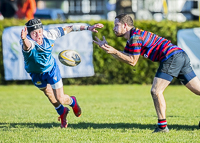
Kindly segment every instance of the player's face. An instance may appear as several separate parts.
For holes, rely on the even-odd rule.
[[[42,44],[43,38],[43,29],[41,28],[30,32],[30,34],[31,38],[39,44]]]
[[[126,31],[124,27],[124,24],[120,23],[118,18],[116,18],[114,24],[114,29],[113,27],[114,32],[117,37],[123,37],[125,35]]]

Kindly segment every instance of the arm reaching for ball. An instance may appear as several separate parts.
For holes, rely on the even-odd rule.
[[[77,25],[67,26],[63,28],[65,32],[65,34],[69,33],[73,31],[79,31],[88,30],[92,32],[98,33],[98,30],[95,29],[99,28],[103,28],[105,26],[103,24],[97,23],[99,24],[95,24],[91,26]]]
[[[108,44],[104,36],[103,35],[103,39],[102,41],[97,37],[95,37],[97,41],[93,40],[94,43],[96,44],[107,53],[112,55],[115,58],[128,64],[132,66],[135,66],[139,58],[139,55],[131,55],[123,53],[119,51],[113,47],[109,45]]]

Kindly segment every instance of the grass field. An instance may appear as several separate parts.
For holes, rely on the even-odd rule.
[[[67,129],[61,129],[60,124],[57,120],[58,116],[54,108],[43,94],[43,93],[33,86],[0,86],[0,142],[19,142],[23,143],[34,142],[50,142],[54,143],[59,142],[64,142],[68,143],[73,142],[104,142],[120,143],[125,142],[171,142],[200,142],[200,130],[198,130],[198,123],[200,119],[200,98],[192,93],[185,86],[169,86],[165,92],[165,97],[167,104],[167,120],[170,131],[169,133],[161,133],[151,134],[157,123],[157,118],[150,92],[151,85],[97,85],[95,86],[64,86],[65,93],[76,96],[78,100],[83,112],[80,118],[75,117],[71,109],[68,119],[69,124]]]

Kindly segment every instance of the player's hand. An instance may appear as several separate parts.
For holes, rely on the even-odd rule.
[[[25,39],[27,35],[27,27],[24,27],[24,29],[22,29],[21,34],[21,39]]]
[[[90,30],[90,31],[98,33],[99,32],[95,29],[98,28],[103,28],[105,26],[103,24],[99,23],[92,26],[89,26],[88,30]]]
[[[109,46],[104,36],[103,35],[103,40],[102,41],[97,37],[95,35],[95,37],[97,41],[93,40],[93,42],[97,44],[98,46],[99,44],[99,47],[105,51],[107,52],[105,53],[113,54],[111,53],[115,53],[116,49],[111,46]]]
[[[103,40],[102,41],[97,37],[95,35],[95,37],[97,41],[93,40],[94,44],[95,43],[100,47],[101,47],[106,44],[108,44],[104,36],[103,35]]]
[[[106,52],[106,53],[110,54],[114,54],[118,51],[116,49],[111,46],[107,44],[103,45],[102,47]]]

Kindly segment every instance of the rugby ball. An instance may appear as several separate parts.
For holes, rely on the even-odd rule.
[[[77,52],[73,50],[63,50],[65,51],[61,51],[58,56],[59,61],[63,64],[67,66],[72,66],[70,67],[77,66],[79,63],[80,65],[81,59],[81,57],[78,52]]]

